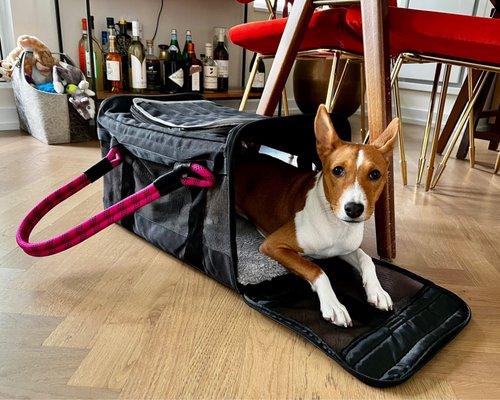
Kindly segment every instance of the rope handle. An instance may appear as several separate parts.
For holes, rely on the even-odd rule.
[[[35,243],[29,243],[29,237],[34,228],[43,217],[56,206],[115,168],[124,160],[117,146],[113,147],[104,158],[86,171],[49,195],[38,203],[26,216],[22,221],[16,233],[16,242],[28,255],[40,257],[52,255],[66,250],[80,243],[116,222],[133,213],[140,208],[183,186],[192,186],[204,188],[209,188],[215,185],[215,178],[211,171],[205,167],[194,163],[177,163],[172,170],[158,178],[146,187],[113,205],[85,221],[61,234],[49,239]]]

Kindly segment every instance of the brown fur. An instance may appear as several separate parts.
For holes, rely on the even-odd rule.
[[[300,170],[267,156],[259,156],[258,159],[244,161],[236,167],[236,196],[237,210],[252,220],[259,230],[268,235],[259,250],[279,262],[291,271],[312,283],[323,272],[318,266],[300,255],[303,251],[298,244],[294,219],[296,213],[304,208],[307,193],[315,184],[314,172]],[[388,159],[392,151],[398,128],[398,119],[393,120],[384,133],[371,145],[354,144],[342,141],[336,133],[325,106],[320,105],[315,121],[315,131],[317,142],[317,150],[323,166],[323,178],[325,194],[334,213],[339,213],[339,200],[343,193],[357,180],[364,190],[367,198],[366,219],[373,213],[374,206],[387,180]],[[333,176],[332,171],[335,166],[342,166],[346,172],[342,177]],[[378,180],[370,180],[368,174],[376,168],[382,174]],[[362,148],[364,152],[364,161],[359,169],[356,164],[358,153]]]

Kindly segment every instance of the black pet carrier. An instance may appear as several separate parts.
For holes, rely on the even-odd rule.
[[[454,294],[410,272],[386,262],[374,259],[381,284],[394,300],[394,310],[390,312],[379,311],[368,304],[360,278],[353,268],[336,258],[318,261],[330,278],[339,299],[348,309],[353,321],[352,328],[341,328],[324,320],[319,310],[319,301],[307,282],[287,272],[282,266],[260,253],[258,248],[263,239],[251,223],[237,216],[235,209],[233,170],[240,156],[250,147],[272,148],[298,157],[300,167],[309,168],[318,163],[313,128],[313,116],[302,115],[280,118],[266,118],[221,107],[193,95],[178,95],[154,97],[124,96],[112,97],[102,103],[98,119],[98,132],[104,159],[85,173],[83,180],[91,182],[104,174],[104,207],[115,210],[93,221],[94,228],[82,224],[62,240],[50,243],[52,250],[38,253],[33,248],[31,254],[44,255],[67,248],[120,218],[121,225],[167,252],[238,292],[249,306],[294,331],[312,343],[352,374],[367,384],[383,387],[395,385],[407,380],[468,323],[471,314],[468,306]],[[18,242],[28,251],[29,232],[50,206],[43,203],[18,232]],[[333,118],[337,131],[349,136],[349,125],[345,119]],[[119,149],[121,156],[119,165],[109,160],[110,149]],[[186,177],[189,165],[201,165],[200,173]],[[71,192],[67,188],[51,199],[58,203]],[[199,182],[194,186],[183,186],[178,182],[181,177]],[[203,167],[215,175],[215,182],[204,180]],[[138,192],[143,193],[125,206],[122,201]],[[150,189],[153,181],[156,186],[154,198]]]

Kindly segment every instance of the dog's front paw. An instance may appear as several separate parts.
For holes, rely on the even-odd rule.
[[[330,301],[322,302],[320,306],[323,318],[331,322],[336,325],[344,327],[348,327],[352,326],[352,321],[348,312],[344,305],[339,302],[335,300]]]
[[[378,309],[385,311],[393,310],[393,303],[391,298],[389,294],[382,288],[380,284],[374,284],[372,285],[367,285],[366,287],[367,301]]]

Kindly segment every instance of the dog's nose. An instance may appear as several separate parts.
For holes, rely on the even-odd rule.
[[[350,202],[346,204],[345,203],[344,209],[347,215],[351,218],[357,218],[362,215],[362,214],[364,210],[364,205],[360,203]]]

